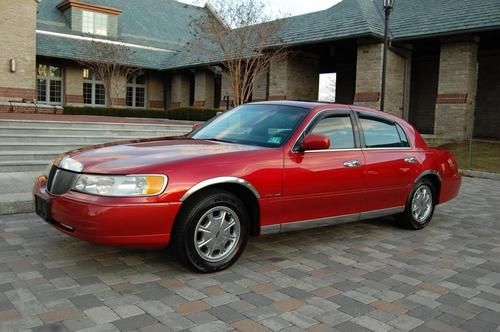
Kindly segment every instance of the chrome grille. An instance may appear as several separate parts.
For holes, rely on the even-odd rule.
[[[78,174],[66,170],[60,169],[55,166],[52,166],[51,170],[48,177],[47,188],[49,192],[55,195],[61,195],[65,193],[70,190]]]

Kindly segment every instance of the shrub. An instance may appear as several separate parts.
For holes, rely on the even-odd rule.
[[[102,116],[125,117],[150,118],[163,118],[175,120],[206,121],[215,116],[215,115],[222,110],[216,109],[210,109],[190,107],[173,108],[166,111],[153,110],[147,109],[138,109],[116,108],[73,107],[65,106],[63,114],[76,115],[89,115]]]

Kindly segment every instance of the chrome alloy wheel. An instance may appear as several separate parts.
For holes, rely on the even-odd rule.
[[[237,215],[231,208],[224,206],[217,206],[207,211],[197,222],[194,234],[194,242],[197,253],[205,260],[213,263],[221,261],[231,255],[235,250],[239,241],[241,233],[241,228],[240,221]]]
[[[425,223],[432,212],[433,200],[431,187],[430,189],[427,185],[421,185],[415,192],[412,201],[412,215],[417,222],[421,223]]]

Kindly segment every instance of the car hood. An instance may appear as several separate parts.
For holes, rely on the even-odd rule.
[[[143,174],[161,169],[165,171],[164,167],[180,161],[192,160],[196,160],[210,156],[262,149],[258,147],[245,145],[225,143],[203,140],[197,140],[186,138],[172,138],[149,139],[111,143],[87,147],[70,151],[67,155],[83,164],[83,172],[87,173],[102,174],[124,174],[141,173]]]

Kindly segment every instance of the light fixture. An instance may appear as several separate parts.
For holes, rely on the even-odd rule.
[[[10,66],[10,72],[14,73],[15,71],[16,73],[16,61],[13,57],[12,60],[11,58],[9,62]]]
[[[384,8],[388,9],[392,9],[394,6],[394,4],[395,0],[384,0]]]
[[[385,112],[385,96],[386,86],[387,64],[387,52],[389,45],[389,20],[391,11],[394,6],[395,0],[384,0],[384,26],[384,38],[383,53],[382,76],[381,88],[380,101],[380,110]]]

